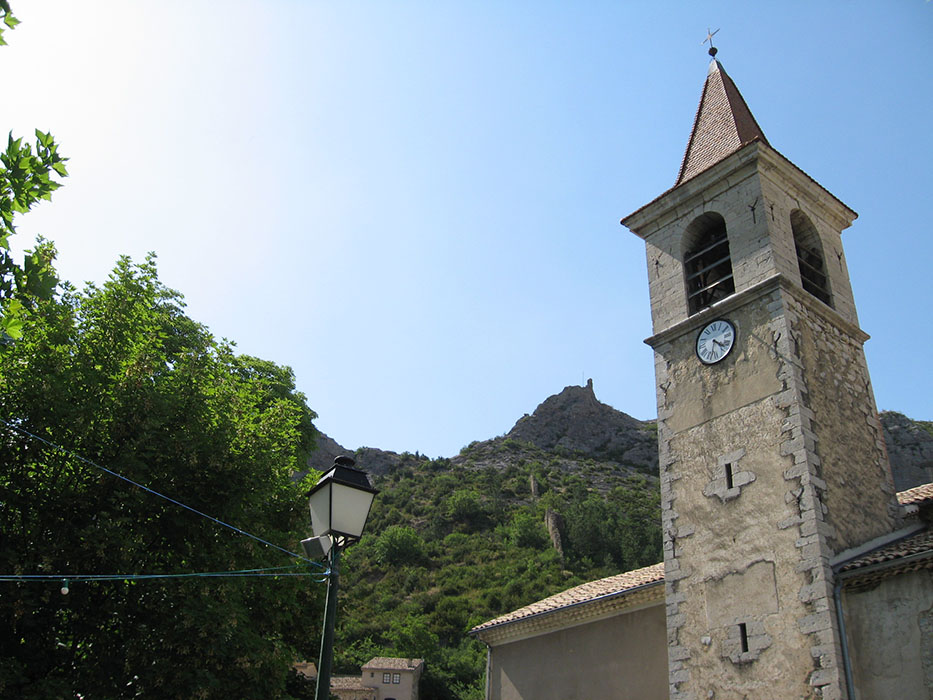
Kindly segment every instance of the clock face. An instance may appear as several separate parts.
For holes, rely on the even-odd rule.
[[[711,322],[702,328],[697,337],[696,344],[696,353],[703,364],[714,364],[724,359],[734,346],[736,337],[735,328],[731,322],[723,319],[719,319]]]

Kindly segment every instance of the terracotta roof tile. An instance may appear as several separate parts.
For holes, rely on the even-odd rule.
[[[926,505],[933,504],[933,483],[928,483],[916,487],[896,494],[901,505]]]
[[[680,184],[719,162],[739,149],[755,140],[768,143],[762,131],[739,91],[720,63],[714,59],[710,65],[709,73],[704,86],[694,123],[676,183]]]
[[[335,676],[331,678],[331,683],[330,687],[333,689],[360,690],[367,689],[362,684],[362,679],[357,676]]]
[[[593,601],[606,596],[621,594],[648,584],[664,582],[664,564],[660,563],[648,567],[619,574],[580,585],[531,604],[473,628],[472,633],[492,627],[579,604]]]
[[[876,564],[887,562],[893,562],[911,557],[927,554],[933,559],[933,529],[928,528],[913,535],[881,547],[844,564],[839,568],[839,572],[850,572]]]

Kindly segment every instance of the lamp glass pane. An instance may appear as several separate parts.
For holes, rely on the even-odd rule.
[[[309,500],[311,515],[312,530],[315,536],[321,536],[329,532],[331,528],[331,494],[332,484],[327,484],[310,495]]]
[[[360,537],[364,528],[371,504],[374,497],[374,493],[335,483],[333,487],[333,510],[331,527],[334,531],[346,534],[353,537]]]

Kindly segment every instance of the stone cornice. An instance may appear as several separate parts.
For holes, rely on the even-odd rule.
[[[621,223],[641,238],[646,238],[655,230],[644,230],[647,225],[669,215],[676,209],[685,209],[692,210],[698,202],[707,201],[715,197],[719,192],[731,188],[738,181],[754,174],[754,165],[758,158],[759,149],[764,145],[758,141],[753,141],[701,173],[665,192],[647,204],[622,219]],[[739,173],[744,167],[747,172]]]
[[[622,219],[621,223],[642,238],[646,238],[660,226],[660,220],[677,215],[677,211],[691,211],[700,203],[712,200],[721,192],[734,186],[738,182],[755,174],[773,179],[780,178],[811,207],[820,209],[840,231],[848,227],[858,215],[819,183],[775,149],[759,140],[754,140],[701,173],[663,193],[647,204]],[[655,226],[648,227],[654,221]]]
[[[800,288],[785,276],[779,273],[734,294],[691,316],[676,323],[646,339],[645,343],[654,348],[658,347],[700,327],[707,322],[723,316],[770,293],[779,288],[791,294],[797,300],[807,306],[809,310],[823,317],[834,325],[840,328],[861,343],[865,342],[870,336],[836,312]]]
[[[820,211],[832,224],[836,230],[841,231],[849,227],[858,216],[858,214],[806,173],[775,149],[766,147],[761,152],[759,172],[763,177],[773,180],[780,177],[779,188],[793,193],[800,199],[805,201],[808,207]]]

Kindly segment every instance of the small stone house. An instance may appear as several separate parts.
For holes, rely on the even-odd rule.
[[[331,694],[343,700],[419,700],[419,682],[424,669],[424,660],[387,657],[374,657],[362,667],[361,676],[332,676],[331,681]],[[315,665],[309,661],[295,664],[295,669],[304,676],[312,680],[316,679],[317,673]]]
[[[424,660],[420,659],[394,658],[388,657],[374,657],[362,667],[361,682],[363,686],[376,689],[375,700],[419,700],[419,681],[424,668]]]

